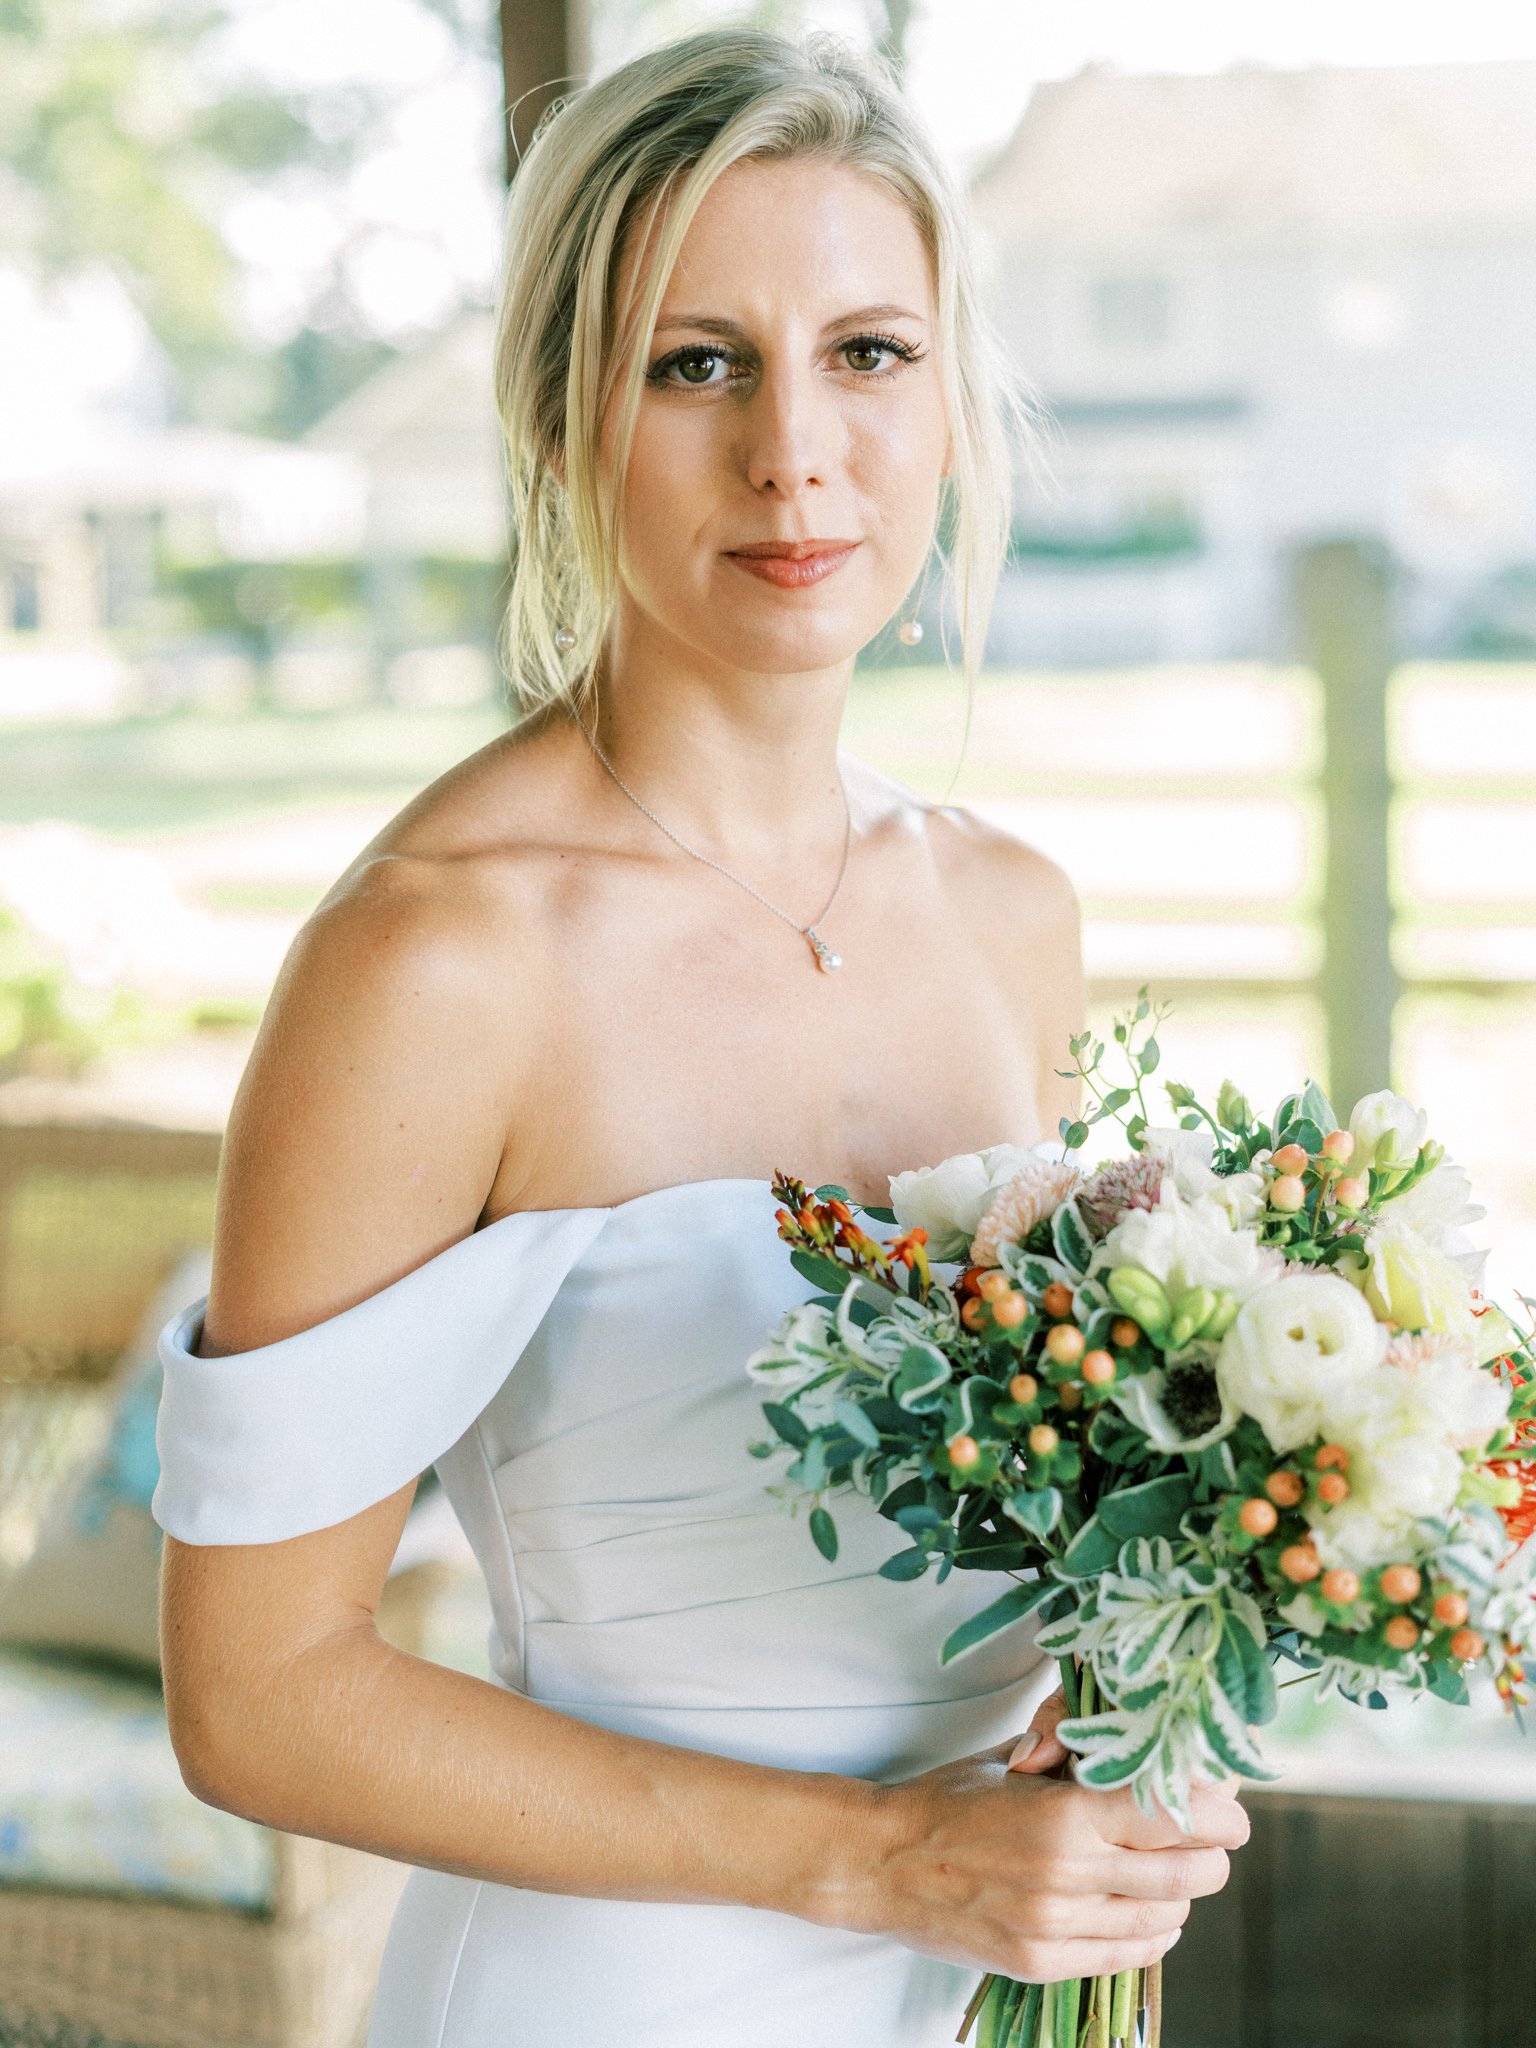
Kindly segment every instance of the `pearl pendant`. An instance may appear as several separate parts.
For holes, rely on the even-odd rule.
[[[805,934],[814,952],[819,968],[825,973],[832,973],[842,968],[843,962],[841,955],[832,950],[814,929],[808,929]]]
[[[920,644],[924,636],[924,627],[918,619],[910,619],[903,622],[898,629],[898,638],[904,645],[913,646]]]
[[[573,630],[568,627],[562,626],[555,631],[554,638],[555,647],[562,653],[567,653],[574,649],[576,642],[576,635]]]

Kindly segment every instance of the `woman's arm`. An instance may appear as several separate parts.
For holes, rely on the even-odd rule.
[[[1146,1963],[1172,1943],[1191,1897],[1217,1888],[1246,1825],[1236,1803],[1213,1793],[1199,1809],[1204,1848],[1139,1818],[1129,1801],[1006,1770],[1011,1745],[896,1786],[760,1767],[611,1733],[389,1647],[372,1617],[409,1504],[409,1487],[343,1523],[287,1542],[209,1548],[166,1542],[163,1656],[172,1736],[188,1783],[201,1797],[274,1826],[358,1845],[405,1861],[530,1888],[607,1897],[740,1902],[897,1937],[964,1962],[1044,1977]],[[474,901],[472,879],[387,860],[317,915],[284,971],[230,1125],[206,1343],[209,1353],[241,1351],[305,1328],[387,1284],[474,1228],[537,1062],[539,1020],[498,963],[518,956],[501,902]]]

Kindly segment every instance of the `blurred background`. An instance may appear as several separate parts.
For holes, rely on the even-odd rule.
[[[1022,0],[328,0],[0,0],[0,1641],[0,1754],[0,2041],[156,2048],[353,2041],[390,1886],[376,1868],[197,1810],[176,1782],[153,1689],[152,1385],[140,1368],[156,1315],[198,1293],[221,1123],[282,952],[334,874],[413,792],[507,723],[494,646],[507,559],[489,351],[504,179],[553,93],[672,35],[724,19],[837,30],[894,65],[971,195],[992,311],[1042,417],[1041,447],[1022,451],[1014,537],[968,743],[963,685],[940,665],[941,614],[919,649],[871,648],[855,684],[847,743],[931,795],[954,794],[1057,856],[1082,892],[1096,1018],[1147,982],[1176,1008],[1162,1035],[1167,1072],[1211,1091],[1230,1072],[1262,1102],[1315,1073],[1347,1104],[1388,1079],[1421,1102],[1486,1203],[1492,1292],[1536,1287],[1536,618],[1536,21],[1488,0],[1414,14],[1380,1],[1041,7]],[[1531,1909],[1530,1754],[1496,1717],[1331,1715],[1293,1709],[1263,1854],[1186,1955],[1174,2048],[1536,2041],[1536,1980],[1510,1982],[1501,1934]],[[400,1639],[474,1667],[481,1617],[429,1500],[396,1575]],[[1442,1930],[1432,1970],[1416,1931]]]

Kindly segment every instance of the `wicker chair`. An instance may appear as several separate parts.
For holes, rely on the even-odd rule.
[[[384,1860],[313,1840],[277,1834],[271,1836],[276,1882],[262,1911],[246,1911],[147,1898],[0,1885],[0,2048],[354,2048],[364,2035],[379,1954],[406,1870]],[[8,1120],[0,1090],[0,1571],[23,1561],[48,1502],[101,1441],[115,1366],[154,1292],[182,1253],[210,1239],[219,1134],[96,1122]],[[380,1627],[402,1647],[418,1647],[441,1568],[425,1564],[395,1575],[380,1611]]]

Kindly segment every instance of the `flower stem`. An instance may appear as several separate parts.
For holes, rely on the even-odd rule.
[[[1092,2048],[1110,2048],[1112,2029],[1112,1988],[1118,1981],[1107,1975],[1101,1975],[1094,1980],[1093,2003],[1093,2025]]]
[[[1160,2048],[1162,2031],[1162,1964],[1160,1960],[1153,1964],[1146,1973],[1146,2001],[1147,2025],[1143,2048]]]
[[[1056,1994],[1054,2021],[1056,2027],[1051,2048],[1078,2048],[1078,2022],[1083,1980],[1066,1980],[1054,1987]]]
[[[988,1973],[980,1982],[965,2011],[960,2028],[955,2038],[957,2043],[965,2043],[980,2012],[998,1979],[994,1973]]]
[[[1132,1970],[1119,1973],[1114,1980],[1109,2034],[1117,2041],[1130,2041],[1134,2024],[1133,2001],[1138,1972]]]

